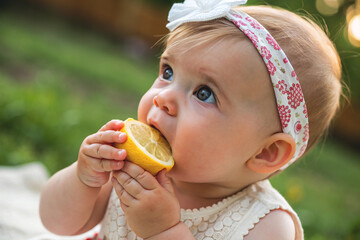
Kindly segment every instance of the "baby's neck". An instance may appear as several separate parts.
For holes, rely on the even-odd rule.
[[[178,182],[172,181],[176,197],[179,201],[181,209],[198,209],[202,207],[212,206],[213,204],[217,203],[227,197],[232,195],[237,192],[241,190],[237,188],[231,188],[214,184],[202,184]]]

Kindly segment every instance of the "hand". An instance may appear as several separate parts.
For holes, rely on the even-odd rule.
[[[126,216],[128,225],[140,238],[148,238],[163,232],[171,228],[180,222],[180,206],[178,201],[174,194],[173,188],[169,178],[165,174],[166,170],[163,170],[155,177],[140,167],[133,163],[126,161],[124,167],[119,171],[114,171],[112,180],[114,188],[118,197],[119,197],[121,206]]]
[[[80,180],[85,184],[91,187],[100,187],[108,182],[112,170],[119,170],[123,167],[126,156],[126,150],[115,148],[112,143],[124,143],[127,139],[126,134],[119,131],[120,129],[124,127],[124,123],[119,120],[112,120],[103,126],[98,132],[87,137],[83,142],[80,148],[77,163],[77,173]]]

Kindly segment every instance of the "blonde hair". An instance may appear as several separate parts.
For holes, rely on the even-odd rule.
[[[307,151],[319,141],[326,131],[340,106],[340,97],[342,94],[342,87],[341,78],[342,74],[340,58],[332,42],[320,27],[307,17],[302,17],[289,11],[268,6],[248,6],[238,8],[254,18],[266,28],[276,40],[286,54],[293,67],[300,81],[306,102],[309,120],[309,139]],[[193,47],[209,42],[218,42],[229,38],[244,39],[248,39],[235,25],[226,19],[222,18],[205,22],[196,22],[184,23],[166,36],[165,40],[166,48],[171,48],[180,44],[186,43]]]

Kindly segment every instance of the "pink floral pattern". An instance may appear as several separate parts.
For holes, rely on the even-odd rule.
[[[288,90],[287,89],[287,85],[284,80],[282,80],[278,82],[275,87],[278,89],[279,89],[279,90],[282,94],[286,94]]]
[[[308,145],[302,145],[301,149],[300,150],[299,154],[302,155],[305,153],[307,146]]]
[[[291,117],[291,109],[290,111],[289,106],[283,105],[278,105],[278,111],[279,113],[282,126],[283,129],[287,127]]]
[[[243,17],[239,14],[234,13],[233,16],[235,16],[237,18],[243,19]]]
[[[246,36],[247,34],[247,36],[253,43],[256,48],[258,48],[258,43],[259,41],[257,35],[253,34],[255,33],[251,31],[252,30],[246,29],[243,31]]]
[[[299,122],[301,121],[297,121],[294,126],[294,130],[296,134],[299,134],[300,130],[301,132],[302,127],[301,123]]]
[[[267,68],[272,81],[277,102],[278,110],[283,132],[290,134],[294,139],[297,144],[295,154],[291,161],[281,169],[284,169],[302,155],[302,153],[306,150],[309,134],[308,116],[305,102],[299,80],[294,70],[285,54],[281,49],[279,45],[269,32],[264,28],[253,18],[242,12],[238,12],[237,14],[230,18],[238,28],[242,30],[246,36],[250,39],[262,57]],[[241,18],[236,16],[241,15]]]
[[[242,26],[246,26],[248,25],[241,20],[239,20],[237,21],[232,22],[239,28]]]
[[[287,100],[288,98],[288,102],[291,107],[291,108],[296,109],[299,105],[300,107],[301,102],[303,102],[303,94],[301,90],[300,84],[298,83],[293,83],[293,85],[289,88],[288,95]]]
[[[265,46],[261,46],[261,55],[262,57],[267,59],[268,61],[272,56],[270,52]]]
[[[269,60],[267,64],[266,62],[266,65],[268,69],[269,74],[273,76],[275,74],[276,70],[276,68],[274,64]]]
[[[305,103],[304,103],[303,107],[304,111],[303,109],[303,114],[304,114],[306,118],[308,118],[308,114],[307,109]]]
[[[269,34],[268,33],[266,39],[271,46],[276,50],[280,50],[281,49],[280,47],[273,37]]]
[[[261,29],[262,27],[255,19],[251,18],[249,16],[245,18],[250,24],[254,29]]]
[[[305,129],[304,132],[303,142],[307,142],[309,138],[309,123],[307,123],[304,128]]]

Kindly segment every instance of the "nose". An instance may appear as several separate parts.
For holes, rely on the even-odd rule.
[[[168,114],[172,116],[176,116],[178,111],[178,107],[175,94],[174,93],[174,92],[168,89],[162,91],[153,98],[153,102],[155,106],[166,112]]]

